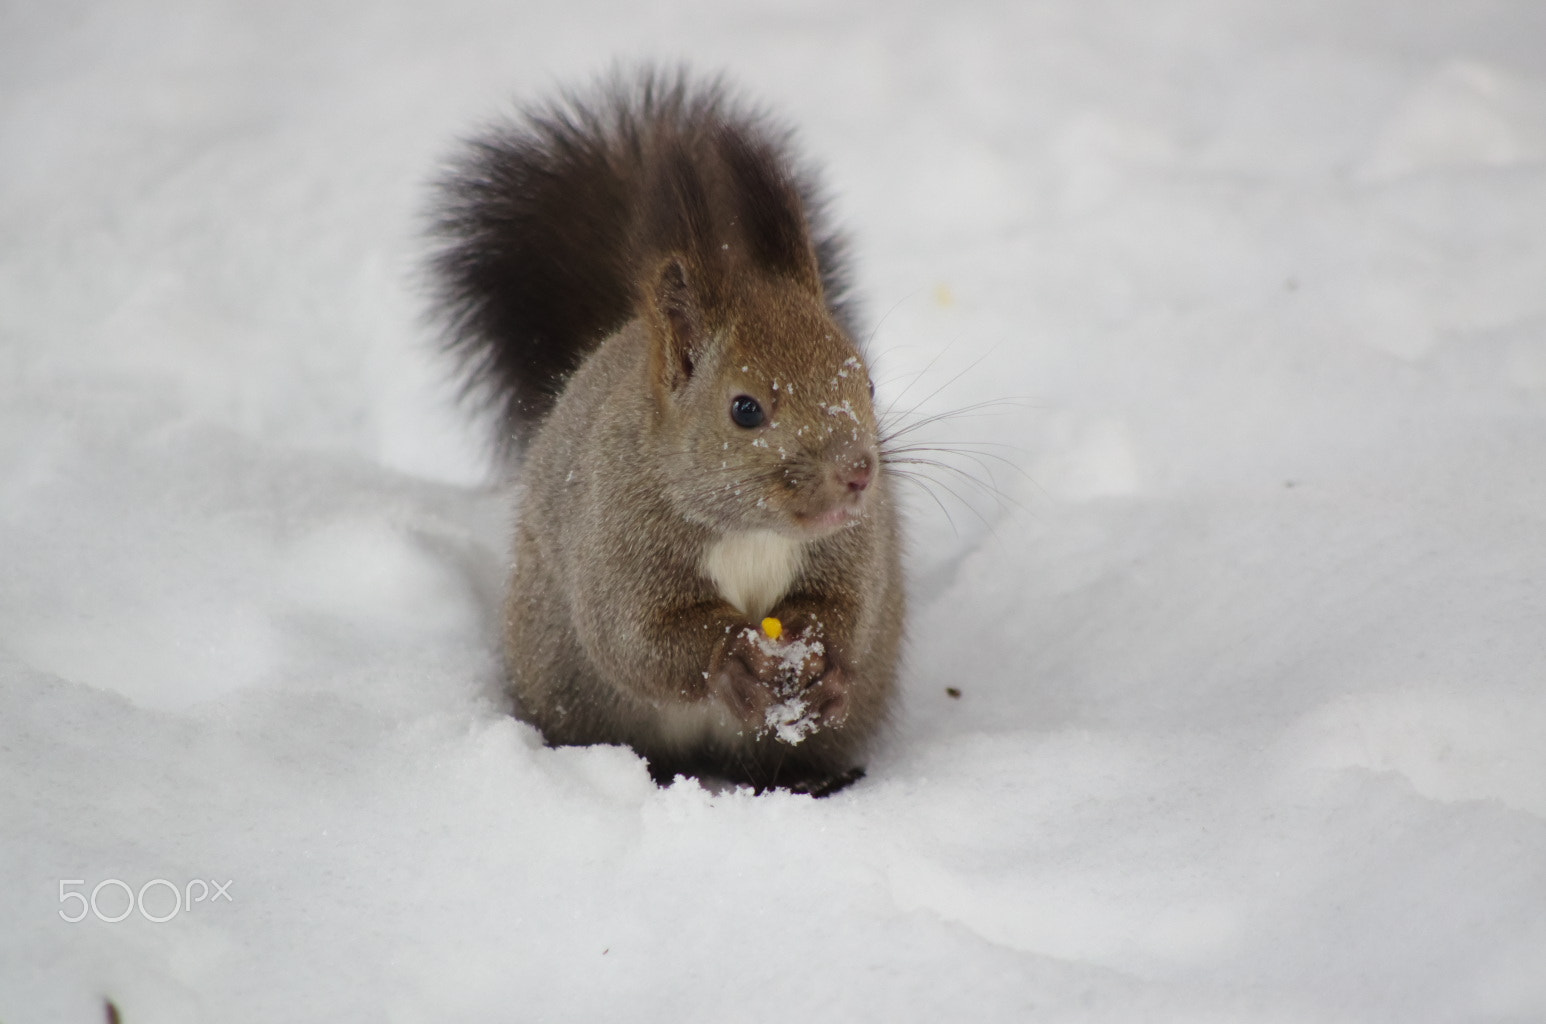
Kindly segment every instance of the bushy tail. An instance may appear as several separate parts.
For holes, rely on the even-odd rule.
[[[446,347],[462,362],[467,392],[492,405],[500,417],[503,447],[516,451],[550,410],[566,379],[592,349],[632,317],[645,262],[673,243],[661,238],[660,180],[683,171],[664,162],[691,164],[725,148],[713,140],[732,139],[734,152],[755,153],[759,165],[752,170],[775,179],[798,197],[790,213],[754,208],[725,214],[744,225],[775,221],[767,230],[788,232],[790,217],[804,219],[799,233],[814,249],[825,298],[840,324],[851,330],[842,239],[824,225],[814,181],[791,163],[786,132],[730,98],[718,79],[694,82],[683,72],[648,71],[613,75],[590,95],[565,94],[556,102],[524,108],[517,116],[473,139],[437,184],[432,233],[439,246],[431,264],[437,307],[446,325]],[[678,230],[705,231],[703,224],[688,224]]]

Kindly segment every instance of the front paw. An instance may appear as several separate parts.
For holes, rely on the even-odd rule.
[[[759,733],[773,732],[781,741],[796,745],[818,729],[841,724],[848,712],[848,679],[822,634],[820,623],[805,617],[791,622],[785,633],[776,640],[749,626],[736,633],[716,656],[710,674],[712,686],[723,702],[739,719]]]
[[[712,691],[739,720],[748,725],[760,726],[775,698],[776,674],[772,671],[771,661],[761,649],[752,629],[743,629],[728,640],[712,659],[708,676]]]

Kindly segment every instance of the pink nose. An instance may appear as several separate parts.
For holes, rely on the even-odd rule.
[[[865,490],[868,486],[872,477],[872,469],[870,457],[865,456],[851,463],[840,465],[837,470],[839,480],[844,483],[849,491],[856,494]]]

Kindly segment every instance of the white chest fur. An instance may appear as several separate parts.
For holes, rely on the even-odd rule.
[[[759,619],[767,615],[785,593],[803,566],[804,543],[766,529],[727,534],[704,551],[701,570],[714,584],[726,601],[751,618]]]

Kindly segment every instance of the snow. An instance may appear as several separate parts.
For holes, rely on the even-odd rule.
[[[0,1020],[99,1021],[108,995],[129,1022],[494,1019],[1228,1021],[1546,1020],[1546,9],[1533,2],[1046,1],[923,5],[129,1],[11,5],[0,18]],[[599,72],[615,56],[686,57],[725,70],[799,126],[855,233],[879,401],[913,417],[964,410],[909,434],[988,486],[935,469],[938,500],[910,489],[912,614],[903,708],[864,780],[829,799],[660,787],[620,748],[546,750],[499,702],[498,621],[510,499],[490,482],[486,425],[467,421],[421,319],[418,236],[426,181],[457,138],[509,100]],[[169,888],[228,883],[230,899],[198,901],[162,924],[135,913],[113,925],[61,894],[129,886],[153,917],[170,910]],[[125,910],[122,887],[99,892],[103,916]]]

